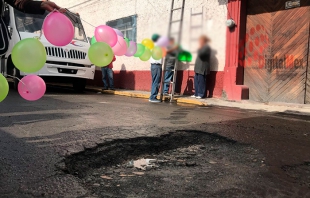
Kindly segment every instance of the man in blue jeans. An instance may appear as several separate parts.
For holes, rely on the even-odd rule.
[[[170,83],[172,81],[174,73],[174,69],[177,55],[177,53],[179,46],[175,44],[175,42],[174,38],[170,38],[169,41],[170,41],[167,52],[166,58],[165,60],[166,64],[166,68],[164,82],[165,80],[164,90],[164,94],[167,95],[169,93]]]
[[[161,101],[157,99],[157,96],[159,91],[161,79],[162,73],[162,60],[155,60],[152,58],[150,59],[151,67],[151,74],[152,80],[151,95],[149,99],[150,102],[155,103],[160,103]]]
[[[107,66],[102,68],[102,79],[104,86],[103,90],[108,90],[108,89],[112,90],[116,90],[114,88],[113,69],[113,63],[116,59],[115,55],[111,63]],[[108,85],[107,79],[108,77],[109,83]]]

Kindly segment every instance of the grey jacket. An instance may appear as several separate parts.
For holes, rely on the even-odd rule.
[[[206,45],[198,51],[197,58],[196,60],[194,69],[195,73],[201,74],[202,75],[206,75],[210,74],[210,64],[211,48],[207,45]]]

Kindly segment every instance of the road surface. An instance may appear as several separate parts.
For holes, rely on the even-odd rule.
[[[228,170],[245,170],[239,175],[259,175],[263,177],[259,184],[266,183],[271,189],[262,194],[263,190],[258,186],[254,194],[258,197],[310,197],[310,115],[296,115],[259,112],[229,108],[213,107],[204,107],[170,104],[171,103],[151,104],[146,100],[117,96],[92,93],[77,94],[69,89],[50,87],[46,95],[41,100],[34,102],[28,102],[19,97],[17,92],[11,90],[7,99],[0,104],[0,197],[125,197],[114,189],[105,189],[95,182],[89,181],[93,187],[86,184],[86,179],[91,179],[74,172],[69,168],[82,161],[87,164],[90,159],[94,157],[94,153],[89,153],[89,159],[85,151],[99,149],[109,143],[117,140],[140,141],[134,138],[159,137],[166,134],[179,133],[190,140],[193,135],[186,136],[186,134],[202,133],[207,135],[216,134],[225,141],[232,141],[240,146],[237,148],[227,143],[219,144],[222,160],[226,156],[233,156],[228,164],[232,164]],[[225,197],[224,195],[233,195],[237,197],[247,197],[247,192],[237,191],[231,191],[237,187],[228,182],[215,185],[216,191],[213,196]],[[136,197],[162,197],[153,185],[152,194],[148,194],[148,187],[141,193],[137,192]],[[202,152],[200,159],[195,160],[200,163],[201,167],[193,172],[203,172],[204,162]],[[241,185],[251,183],[246,177],[240,177],[240,189],[246,189]],[[189,147],[188,142],[184,142],[181,137],[179,147]],[[177,149],[178,145],[170,139],[173,148],[168,149]],[[186,183],[181,182],[178,188],[180,192],[180,186],[186,187]],[[219,167],[215,167],[216,173],[221,173]],[[209,142],[200,142],[208,147]],[[162,181],[170,183],[174,182],[167,179]],[[90,160],[88,166],[95,167]],[[238,160],[244,161],[244,168]],[[104,194],[106,190],[114,193]],[[186,193],[177,195],[186,197]],[[253,152],[258,152],[256,159]],[[73,155],[76,159],[70,161]],[[246,149],[252,150],[247,154]],[[160,139],[159,144],[165,139]],[[125,151],[119,150],[119,154]],[[171,157],[176,154],[170,153]],[[126,159],[122,156],[125,164]],[[201,197],[203,193],[196,196]]]

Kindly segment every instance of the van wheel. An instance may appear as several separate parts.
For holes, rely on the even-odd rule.
[[[73,87],[76,92],[83,92],[85,90],[86,86],[86,79],[77,78],[73,80]]]

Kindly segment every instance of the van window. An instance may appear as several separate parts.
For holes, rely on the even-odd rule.
[[[42,26],[45,18],[48,14],[46,11],[44,15],[42,15],[26,14],[15,9],[14,11],[17,30],[20,32],[26,32],[40,34],[42,30]],[[84,29],[79,17],[76,15],[68,13],[66,13],[66,15],[71,21],[73,25],[75,30],[75,34],[74,39],[77,40],[87,42],[87,39],[85,34]]]

